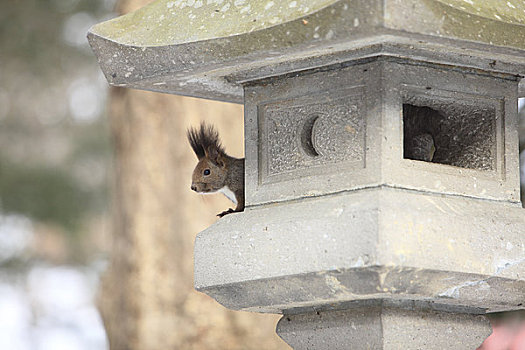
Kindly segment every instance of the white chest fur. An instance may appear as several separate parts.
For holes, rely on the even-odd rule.
[[[224,186],[224,187],[218,190],[218,192],[220,192],[226,196],[229,199],[236,205],[238,204],[236,197],[233,191],[230,190],[228,186]]]

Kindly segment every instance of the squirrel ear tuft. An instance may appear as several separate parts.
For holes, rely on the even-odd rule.
[[[223,149],[219,139],[219,135],[213,126],[206,125],[206,124],[202,122],[199,129],[189,128],[187,135],[188,139],[191,146],[197,156],[199,160],[204,157],[206,157],[215,162],[218,154],[224,153],[224,149]]]
[[[205,150],[202,143],[202,138],[200,133],[199,130],[194,129],[190,128],[187,133],[187,137],[189,141],[191,147],[199,160],[205,157]]]

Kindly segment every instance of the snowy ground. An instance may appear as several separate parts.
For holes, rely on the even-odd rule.
[[[99,274],[103,264],[92,264],[92,266],[55,266],[43,263],[36,263],[23,268],[0,268],[0,349],[21,350],[89,350],[107,349],[108,345],[100,315],[95,306],[95,299]],[[0,264],[23,256],[31,242],[33,234],[30,220],[21,216],[9,215],[0,217]]]

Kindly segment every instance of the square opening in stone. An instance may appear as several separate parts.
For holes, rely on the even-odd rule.
[[[448,100],[431,100],[427,97],[420,97],[416,96],[405,100],[403,107],[403,128],[404,158],[409,159],[449,165],[458,167],[482,170],[494,170],[496,166],[496,111],[494,107],[488,104],[463,104]]]

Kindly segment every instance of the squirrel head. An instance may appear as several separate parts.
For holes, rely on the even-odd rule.
[[[193,172],[191,189],[199,193],[210,193],[218,191],[226,185],[227,170],[226,155],[219,139],[218,132],[211,126],[202,123],[198,129],[190,128],[187,134],[189,142],[199,161]]]

